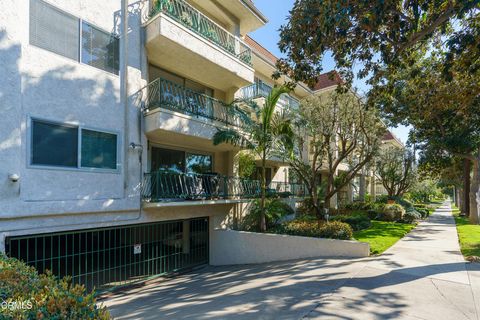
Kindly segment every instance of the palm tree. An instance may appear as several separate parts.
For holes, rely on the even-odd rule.
[[[263,106],[259,106],[252,100],[244,100],[243,102],[248,105],[255,117],[248,115],[248,113],[237,108],[231,108],[232,112],[236,112],[235,116],[242,119],[243,125],[240,129],[231,127],[226,129],[218,130],[213,137],[213,144],[216,145],[223,143],[227,143],[247,149],[256,155],[261,159],[261,198],[260,207],[261,211],[259,225],[260,231],[266,231],[265,209],[266,187],[266,160],[279,153],[280,146],[288,144],[293,144],[293,133],[290,125],[290,121],[282,114],[275,112],[276,105],[281,95],[290,92],[289,86],[282,85],[274,87],[266,98]],[[238,100],[233,103],[239,104]]]

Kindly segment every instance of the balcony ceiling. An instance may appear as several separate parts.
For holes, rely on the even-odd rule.
[[[264,15],[256,8],[251,0],[212,0],[208,1],[202,0],[190,0],[191,3],[205,11],[216,20],[227,26],[236,25],[240,24],[240,34],[244,35],[257,29],[265,25],[268,21]]]

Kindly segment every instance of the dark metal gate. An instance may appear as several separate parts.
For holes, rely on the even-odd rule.
[[[58,277],[71,276],[73,283],[84,284],[89,290],[95,288],[102,290],[110,289],[116,286],[127,284],[150,277],[166,274],[208,263],[209,250],[208,227],[208,218],[196,218],[196,219],[151,223],[95,229],[89,229],[67,232],[9,237],[6,240],[6,251],[8,256],[17,258],[36,268],[40,274],[48,270]]]

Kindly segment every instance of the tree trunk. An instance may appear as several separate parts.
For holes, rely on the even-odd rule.
[[[366,178],[365,174],[362,173],[360,177],[359,190],[359,200],[363,202],[365,201],[366,189]]]
[[[260,217],[259,225],[261,233],[266,231],[265,205],[266,191],[266,167],[265,169],[266,163],[266,155],[264,151],[262,159],[262,173],[261,177],[262,181],[261,184],[261,188]]]
[[[480,149],[477,155],[477,159],[473,163],[473,177],[471,182],[470,197],[469,196],[470,202],[469,219],[472,224],[479,224],[479,203],[478,198],[480,191],[480,174],[479,170],[480,156]]]
[[[462,187],[458,192],[458,201],[459,205],[458,208],[459,208],[461,213],[465,212],[464,211],[464,206],[465,202],[464,197],[464,191]]]
[[[470,187],[471,183],[470,178],[471,166],[471,162],[469,159],[465,159],[464,162],[464,187],[463,189],[464,193],[463,197],[462,197],[464,201],[462,207],[461,213],[464,215],[469,216],[470,212]]]

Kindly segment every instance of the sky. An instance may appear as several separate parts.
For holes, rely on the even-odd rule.
[[[258,9],[267,17],[269,21],[266,25],[251,33],[250,36],[278,57],[284,57],[283,56],[278,48],[279,34],[279,29],[282,24],[286,23],[289,11],[293,6],[294,0],[279,0],[275,1],[271,0],[253,0]],[[409,128],[400,125],[398,128],[389,128],[402,142],[407,143]],[[335,68],[335,63],[331,56],[325,56],[322,63],[324,72],[327,72]],[[361,93],[365,93],[368,89],[364,82],[356,79],[353,84]]]

